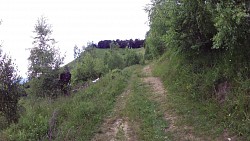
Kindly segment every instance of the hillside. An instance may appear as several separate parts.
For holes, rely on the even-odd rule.
[[[172,91],[166,78],[166,65],[170,61],[156,60],[147,64],[140,64],[134,65],[120,69],[115,69],[106,73],[95,83],[88,81],[82,83],[81,81],[72,86],[71,97],[60,96],[56,99],[46,98],[37,98],[33,96],[29,96],[20,100],[18,103],[24,107],[19,111],[21,115],[19,122],[1,131],[0,136],[1,140],[16,140],[20,141],[31,140],[90,140],[95,141],[118,140],[144,140],[148,141],[157,140],[172,140],[181,141],[190,140],[194,141],[207,140],[247,140],[248,134],[239,135],[231,128],[227,128],[222,124],[217,124],[221,122],[220,116],[220,109],[216,103],[212,102],[200,103],[176,93]],[[94,50],[92,55],[105,57],[104,53],[110,50]],[[115,50],[121,55],[126,55],[125,50]],[[143,48],[138,50],[132,50],[138,53],[143,52]],[[79,63],[79,59],[78,62],[72,62],[71,65],[75,66]]]
[[[75,61],[67,65],[71,67],[72,76],[71,97],[66,97],[56,88],[45,96],[41,95],[40,92],[41,88],[34,84],[40,81],[49,81],[53,84],[54,80],[51,78],[47,79],[42,76],[37,80],[33,80],[29,82],[30,88],[26,89],[28,96],[20,99],[18,112],[20,116],[18,123],[8,126],[5,118],[1,116],[1,125],[0,123],[1,131],[0,138],[4,140],[59,140],[63,139],[68,140],[75,140],[82,139],[89,140],[105,116],[106,116],[111,112],[116,100],[116,96],[120,95],[128,83],[128,81],[133,71],[132,68],[127,68],[129,65],[138,64],[143,61],[140,54],[144,50],[143,48],[134,50],[121,49],[109,50],[97,49],[93,48],[85,52]],[[97,77],[99,72],[102,74],[100,80],[96,83],[90,82]],[[109,63],[104,64],[105,56]],[[116,65],[118,60],[120,61],[117,67]]]

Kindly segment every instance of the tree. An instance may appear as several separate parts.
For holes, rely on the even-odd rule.
[[[153,0],[151,0],[152,4],[148,6],[145,10],[147,13],[148,11],[149,22],[150,30],[147,32],[146,37],[146,43],[145,56],[147,59],[151,59],[157,57],[165,52],[166,48],[166,46],[164,42],[165,39],[164,34],[165,36],[168,31],[170,26],[169,24],[170,18],[170,10],[172,9],[172,5],[173,1]]]
[[[50,37],[53,31],[51,30],[52,26],[51,25],[47,23],[47,19],[45,17],[41,16],[37,21],[37,22],[35,26],[35,30],[33,31],[36,35],[33,42],[34,47],[30,50],[30,57],[27,59],[30,61],[29,72],[29,77],[33,78],[37,78],[40,75],[49,72],[54,69],[58,69],[63,62],[64,57],[61,57],[60,54],[59,49],[55,49],[55,39],[54,39]]]
[[[76,58],[80,57],[80,55],[82,51],[81,49],[76,46],[78,45],[75,45],[74,48],[74,59],[78,59]]]
[[[41,16],[37,21],[36,25],[34,26],[35,30],[33,32],[37,35],[35,35],[33,43],[34,47],[30,50],[30,57],[28,58],[29,62],[30,62],[28,71],[29,79],[33,79],[32,82],[33,80],[32,86],[33,84],[32,92],[37,95],[43,97],[47,95],[52,96],[58,92],[55,92],[55,91],[57,87],[57,83],[56,79],[58,78],[59,72],[59,70],[58,72],[60,66],[63,62],[64,57],[61,57],[60,54],[59,49],[55,48],[55,39],[51,38],[52,32],[52,27],[51,25],[47,23],[47,19],[45,17]]]
[[[7,120],[9,124],[13,122],[17,122],[19,117],[17,112],[18,102],[20,96],[21,88],[19,83],[21,79],[19,75],[18,77],[17,71],[15,67],[15,64],[13,64],[11,58],[9,57],[5,54],[3,56],[2,51],[0,48],[0,115],[2,114]]]
[[[217,49],[226,49],[232,52],[233,51],[243,51],[240,53],[248,53],[245,55],[249,55],[249,49],[246,47],[250,45],[249,44],[250,24],[247,17],[249,16],[248,9],[249,8],[244,6],[247,5],[248,1],[224,1],[226,2],[211,4],[216,6],[216,11],[214,15],[215,26],[217,31],[216,35],[213,38],[213,47]]]

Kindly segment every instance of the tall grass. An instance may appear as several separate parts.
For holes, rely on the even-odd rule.
[[[245,68],[247,65],[240,65],[242,68],[236,68],[239,64],[237,57],[227,54],[199,56],[197,54],[197,58],[189,61],[186,56],[176,54],[170,50],[164,54],[160,60],[155,64],[154,75],[161,77],[169,93],[169,102],[173,109],[176,109],[176,112],[183,116],[184,121],[189,124],[196,127],[198,133],[204,132],[215,137],[221,134],[225,128],[235,133],[239,136],[241,136],[250,140],[250,129],[249,131],[250,121],[249,101],[250,103],[249,94],[249,78],[246,77]],[[226,95],[223,103],[220,103],[217,98],[215,89],[218,84],[218,80],[222,80],[230,82],[230,90]]]
[[[19,102],[27,109],[23,114],[19,120],[18,124],[14,124],[0,134],[0,138],[5,138],[5,140],[18,140],[18,141],[35,140],[90,140],[93,135],[97,130],[99,125],[101,124],[104,117],[110,114],[117,96],[122,93],[128,82],[128,80],[131,74],[131,70],[129,68],[122,71],[116,72],[112,72],[108,74],[103,77],[95,84],[91,85],[86,89],[73,94],[69,97],[61,97],[55,100],[47,99],[24,99]]]

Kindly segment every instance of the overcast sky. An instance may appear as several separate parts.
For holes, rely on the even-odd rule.
[[[79,47],[85,45],[89,42],[93,41],[96,43],[101,40],[111,39],[109,40],[122,39],[144,39],[147,31],[149,30],[147,13],[143,9],[151,0],[0,0],[0,18],[3,22],[0,26],[0,39],[2,43],[2,47],[3,51],[12,57],[17,65],[21,76],[26,77],[26,73],[27,73],[29,52],[27,49],[32,47],[32,36],[34,36],[34,27],[39,17],[44,16],[48,18],[48,23],[52,25],[52,31],[53,29],[52,37],[58,42],[57,45],[62,53],[66,52],[66,58],[64,62],[67,63],[73,60],[73,49],[76,44]]]

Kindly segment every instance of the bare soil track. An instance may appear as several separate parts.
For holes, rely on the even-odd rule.
[[[105,118],[104,122],[99,130],[99,131],[94,137],[92,140],[93,141],[134,141],[138,140],[135,138],[137,138],[133,130],[130,125],[128,118],[129,117],[123,117],[120,113],[125,107],[128,96],[130,93],[130,86],[128,86],[126,90],[118,97],[116,103],[115,108],[112,115],[106,119]]]

